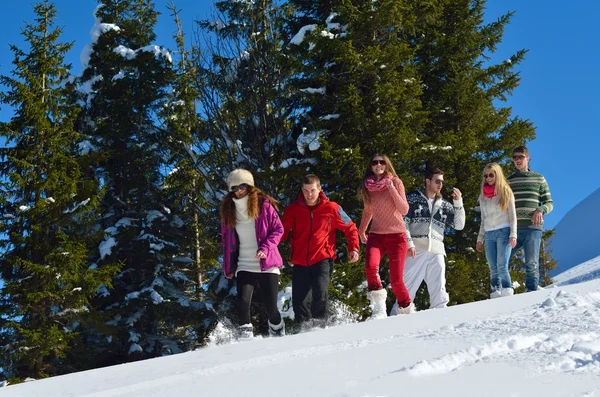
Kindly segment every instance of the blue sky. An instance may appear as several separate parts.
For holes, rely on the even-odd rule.
[[[596,116],[599,112],[600,29],[597,17],[600,13],[600,2],[596,0],[561,1],[555,0],[488,0],[486,19],[490,21],[509,11],[517,12],[507,27],[503,41],[494,57],[494,61],[503,61],[519,49],[528,49],[529,53],[520,67],[522,82],[509,100],[515,114],[532,121],[537,128],[537,138],[529,144],[532,170],[541,172],[548,180],[555,203],[555,210],[546,217],[546,228],[553,228],[571,208],[600,187],[600,180],[596,180],[592,171],[600,140]],[[94,0],[56,0],[55,4],[59,11],[58,23],[64,26],[64,40],[75,40],[75,45],[69,59],[77,73],[81,68],[79,56],[85,44],[90,41],[89,32],[93,24],[93,11],[98,2]],[[19,33],[24,21],[32,21],[31,1],[11,1],[9,5],[4,5],[0,14],[0,74],[8,74],[12,68],[8,43],[19,45],[22,41]],[[182,11],[181,16],[184,27],[191,34],[194,19],[203,18],[211,11],[213,1],[207,0],[174,0]],[[170,0],[154,0],[161,14],[159,18],[157,44],[171,47],[174,25],[165,6]],[[11,117],[10,109],[5,107],[0,110],[0,119],[5,120]]]

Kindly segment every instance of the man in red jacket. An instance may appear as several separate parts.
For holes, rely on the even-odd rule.
[[[348,242],[349,262],[356,262],[359,258],[359,243],[357,227],[344,211],[340,205],[328,199],[322,191],[319,178],[315,175],[310,174],[303,178],[302,191],[298,195],[296,201],[286,208],[281,220],[284,228],[284,234],[281,241],[286,240],[291,235],[291,262],[293,266],[292,283],[292,302],[296,321],[303,322],[311,318],[319,320],[325,324],[328,316],[328,288],[333,261],[336,257],[335,253],[336,239],[336,230],[341,230],[345,235]],[[309,309],[308,296],[312,289],[312,303]]]

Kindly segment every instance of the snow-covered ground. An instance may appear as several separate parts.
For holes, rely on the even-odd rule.
[[[600,279],[588,282],[497,299],[379,320],[321,329],[282,338],[268,338],[212,347],[177,355],[30,382],[0,389],[0,396],[38,397],[179,396],[340,396],[462,396],[600,396]]]

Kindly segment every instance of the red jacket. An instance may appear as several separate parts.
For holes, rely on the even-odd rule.
[[[359,244],[357,227],[354,223],[337,203],[330,201],[321,190],[317,206],[309,207],[306,203],[301,191],[297,197],[296,201],[286,208],[281,219],[284,230],[282,241],[286,240],[291,234],[291,265],[309,266],[325,259],[335,259],[336,230],[342,230],[348,242],[348,251],[359,250]]]

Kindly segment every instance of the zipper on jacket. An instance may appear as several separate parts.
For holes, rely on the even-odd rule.
[[[310,256],[310,240],[312,233],[312,225],[313,215],[313,211],[311,208],[310,213],[309,232],[309,234],[307,242],[307,261],[306,265],[309,266],[310,266],[309,260]]]

